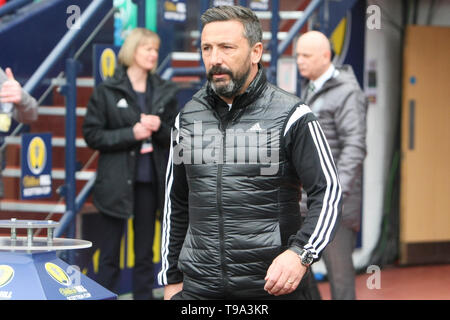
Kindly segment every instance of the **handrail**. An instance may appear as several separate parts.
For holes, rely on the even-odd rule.
[[[75,129],[76,113],[75,115],[76,101],[76,74],[77,64],[76,60],[82,52],[92,40],[107,20],[116,11],[113,7],[104,17],[81,47],[77,50],[73,58],[67,60],[66,65],[67,83],[65,86],[68,104],[66,108],[71,110],[66,112],[66,159],[73,159],[70,161],[66,161],[66,181],[64,187],[64,191],[66,203],[66,211],[62,217],[58,230],[57,236],[61,236],[71,224],[75,215],[80,209],[85,202],[91,190],[95,180],[91,179],[84,187],[78,196],[76,196],[75,185]],[[93,0],[80,17],[80,27],[69,29],[60,41],[23,87],[24,90],[30,93],[36,89],[39,84],[61,56],[67,51],[81,31],[83,31],[92,18],[108,0]],[[75,228],[70,228],[68,236],[74,236],[73,232]],[[19,125],[13,133],[20,132]],[[61,72],[58,77],[62,76]]]
[[[286,39],[281,42],[278,46],[278,56],[281,56],[286,50],[300,30],[306,23],[313,13],[323,2],[323,0],[313,0],[307,7],[304,12],[304,13],[301,18],[296,21],[289,31],[286,37]]]
[[[171,63],[172,57],[172,53],[169,53],[158,66],[156,70],[157,75],[158,74],[161,74],[163,71],[167,69],[169,64]]]
[[[162,79],[168,80],[177,75],[189,76],[190,75],[201,76],[205,76],[205,69],[202,65],[198,67],[184,67],[172,68],[174,67],[167,68],[161,76]]]
[[[67,227],[71,222],[76,213],[80,211],[83,205],[89,196],[95,182],[96,174],[94,174],[88,181],[77,196],[75,200],[75,211],[66,211],[62,217],[59,222],[59,226],[55,230],[54,236],[59,237],[63,234]]]
[[[77,196],[75,202],[75,206],[76,212],[79,212],[89,196],[95,182],[97,173],[96,175],[96,173],[92,175],[92,176],[87,182],[80,192]]]
[[[117,8],[113,7],[105,16],[80,48],[78,49],[74,55],[74,59],[78,59],[78,57],[82,54],[84,50],[92,40],[96,36],[100,30],[111,16],[116,12],[117,12]],[[56,85],[52,83],[47,89],[41,96],[37,103],[39,107],[45,99],[55,86]],[[24,123],[19,123],[10,135],[14,137],[19,134],[24,126]],[[56,78],[56,80],[62,79],[64,75],[64,71],[61,71]],[[0,151],[1,153],[6,146],[6,143],[0,146]]]
[[[2,17],[15,11],[27,5],[28,4],[33,2],[33,0],[14,0],[16,1],[12,1],[8,2],[1,7],[0,8],[0,17]]]
[[[27,82],[24,87],[24,90],[31,94],[46,75],[62,55],[67,51],[78,35],[97,12],[102,5],[109,0],[93,0],[90,5],[86,8],[84,12],[80,18],[80,28],[70,28],[52,51]]]

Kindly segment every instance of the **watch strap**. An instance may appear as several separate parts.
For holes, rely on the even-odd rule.
[[[309,263],[305,261],[304,256],[306,250],[307,252],[307,253],[311,255],[311,253],[303,248],[295,245],[294,245],[289,248],[289,249],[295,252],[299,257],[303,266],[309,267],[311,264],[312,262],[312,258],[311,261]]]

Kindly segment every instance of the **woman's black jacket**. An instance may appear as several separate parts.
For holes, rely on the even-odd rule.
[[[119,67],[116,71],[114,76],[100,84],[95,88],[87,107],[87,113],[83,125],[83,137],[90,148],[100,151],[96,179],[93,192],[93,202],[99,211],[108,215],[120,218],[130,218],[133,213],[133,188],[135,179],[136,161],[142,142],[135,139],[133,132],[133,126],[140,121],[141,110],[138,105],[136,94],[127,75],[125,67]],[[177,86],[173,83],[162,79],[157,75],[148,73],[147,86],[152,86],[146,97],[148,113],[159,116],[161,120],[161,128],[151,136],[154,149],[152,154],[158,187],[158,208],[162,208],[164,199],[165,183],[165,174],[170,143],[170,131],[178,111],[176,98]]]

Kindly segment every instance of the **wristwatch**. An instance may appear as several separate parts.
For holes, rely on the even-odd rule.
[[[313,259],[313,254],[309,250],[293,245],[290,249],[296,253],[299,257],[301,261],[302,265],[306,266],[304,267],[308,267],[312,264],[314,257]]]

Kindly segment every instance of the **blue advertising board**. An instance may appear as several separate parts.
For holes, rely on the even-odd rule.
[[[116,295],[98,284],[81,273],[77,266],[73,266],[69,265],[62,260],[56,257],[55,251],[34,253],[6,252],[0,252],[0,300],[92,300],[117,299]]]
[[[80,215],[80,224],[81,238],[92,242],[92,247],[80,251],[76,257],[75,264],[78,265],[84,274],[95,281],[99,280],[100,248],[99,244],[106,239],[108,235],[101,223],[101,214],[96,212],[84,213]],[[116,291],[119,295],[124,294],[132,293],[132,275],[135,264],[134,247],[134,236],[133,221],[131,217],[125,224],[124,229],[123,236],[121,240],[120,255],[119,260],[120,274]],[[153,251],[154,279],[157,280],[157,275],[161,269],[161,222],[157,219],[155,222],[155,233],[153,243]],[[158,290],[162,287],[155,281],[153,285],[153,293],[156,298],[159,294]]]
[[[41,133],[37,134],[22,134],[21,159],[21,178],[20,183],[21,195],[21,199],[28,199],[47,198],[51,196],[52,190],[52,179],[51,175],[52,165],[52,152],[51,141],[52,137],[51,133]]]

